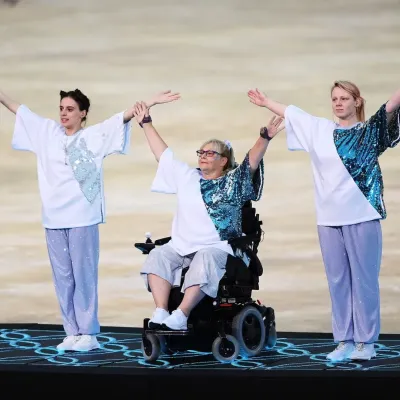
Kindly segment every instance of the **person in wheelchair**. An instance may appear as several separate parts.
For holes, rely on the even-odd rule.
[[[150,148],[159,165],[151,187],[152,192],[177,194],[178,202],[172,225],[171,240],[167,243],[153,249],[149,254],[140,272],[148,291],[152,293],[156,308],[149,322],[149,329],[187,330],[187,321],[192,309],[206,296],[216,298],[220,281],[224,275],[228,254],[233,255],[232,246],[228,244],[228,240],[242,236],[242,207],[249,200],[258,201],[262,195],[264,179],[264,169],[263,158],[271,139],[285,127],[280,127],[283,118],[273,116],[266,128],[261,129],[259,137],[240,165],[235,164],[234,152],[230,143],[214,139],[206,141],[196,152],[198,156],[198,168],[192,168],[187,164],[176,159],[173,152],[167,145],[154,127],[146,103],[135,103],[134,116],[144,131]],[[181,283],[182,270],[188,267],[181,290],[185,293],[179,307],[170,314],[167,309],[171,287],[179,287]]]

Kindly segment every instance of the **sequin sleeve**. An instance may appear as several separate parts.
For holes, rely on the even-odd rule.
[[[185,163],[175,159],[174,154],[170,148],[167,148],[162,154],[159,160],[156,175],[152,183],[151,191],[156,192],[169,194],[173,194],[177,193],[180,187],[186,183],[186,177],[194,170]]]
[[[20,105],[16,114],[16,118],[12,140],[12,148],[16,150],[27,151],[40,155],[41,151],[47,144],[47,138],[54,130],[58,124],[54,121],[40,116],[31,111],[26,105]]]
[[[288,149],[293,151],[298,150],[309,152],[312,148],[313,134],[317,128],[320,118],[312,116],[299,108],[290,104],[286,109],[284,117],[285,119],[285,125]]]
[[[397,108],[393,113],[387,114],[386,109],[386,102],[380,108],[375,115],[374,115],[366,122],[365,127],[366,130],[370,130],[377,138],[377,148],[378,156],[385,152],[389,148],[396,147],[400,140],[400,108]]]
[[[237,167],[228,173],[227,176],[228,188],[232,193],[236,193],[238,197],[238,204],[242,205],[249,200],[254,201],[258,201],[261,197],[263,189],[264,177],[264,163],[262,158],[256,171],[252,175],[249,159],[249,153],[247,153],[242,163]]]
[[[127,154],[130,145],[131,131],[131,121],[124,123],[124,113],[121,112],[96,125],[91,126],[86,129],[86,135],[88,143],[88,148],[97,155],[102,158],[103,158],[112,154]]]

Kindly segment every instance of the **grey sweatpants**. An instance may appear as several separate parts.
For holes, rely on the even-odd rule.
[[[54,284],[62,316],[64,329],[67,335],[76,335],[80,334],[93,335],[99,333],[100,327],[98,320],[98,273],[99,251],[99,232],[98,225],[84,227],[64,229],[45,229],[48,252],[52,269]]]
[[[208,247],[186,256],[181,256],[168,244],[157,247],[150,252],[141,270],[141,274],[145,282],[146,288],[150,291],[148,280],[148,274],[153,274],[158,276],[169,282],[171,286],[176,287],[180,286],[182,271],[185,267],[190,267],[186,273],[182,290],[183,293],[187,288],[198,284],[203,292],[214,299],[217,295],[220,281],[224,275],[228,253],[217,248]]]
[[[332,323],[333,335],[336,342],[349,340],[357,342],[372,343],[378,340],[380,329],[380,299],[379,278],[382,250],[382,233],[379,219],[357,224],[338,227],[318,226],[319,239],[329,287],[332,305]]]

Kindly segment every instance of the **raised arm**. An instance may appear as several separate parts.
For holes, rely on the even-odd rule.
[[[0,103],[2,104],[12,112],[15,114],[16,114],[20,104],[16,102],[7,96],[2,92],[0,90]]]
[[[396,91],[387,103],[386,106],[386,111],[387,113],[391,113],[395,111],[396,109],[400,107],[400,89],[397,91]]]
[[[171,90],[166,91],[160,92],[155,95],[149,100],[143,103],[143,104],[149,109],[155,105],[167,103],[180,99],[180,94],[178,93],[171,93]],[[131,119],[135,117],[134,113],[135,109],[135,105],[129,109],[125,111],[124,116],[124,122],[126,123],[130,121]]]
[[[279,132],[285,128],[284,126],[280,128],[283,118],[279,117],[273,116],[269,122],[266,128],[261,128],[261,133],[264,135],[259,137],[254,145],[249,152],[249,159],[250,167],[253,173],[257,170],[259,165],[261,161],[264,156],[269,144],[270,140]]]
[[[168,147],[167,145],[160,136],[157,131],[153,126],[151,118],[149,114],[149,109],[144,102],[136,103],[134,107],[134,116],[137,121],[143,128],[147,140],[151,150],[153,153],[158,163],[160,158],[163,153]]]
[[[249,101],[260,107],[264,107],[268,109],[272,112],[281,117],[284,117],[287,106],[271,99],[257,89],[253,89],[248,92]]]

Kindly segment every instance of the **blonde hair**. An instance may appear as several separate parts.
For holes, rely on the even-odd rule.
[[[227,172],[231,170],[235,167],[235,161],[233,148],[229,145],[222,141],[217,139],[211,139],[205,142],[204,142],[202,146],[201,147],[202,150],[206,145],[211,144],[214,150],[221,154],[221,157],[226,157],[228,160],[223,169],[224,172]]]
[[[354,99],[355,100],[360,100],[360,104],[356,109],[356,114],[359,121],[364,122],[365,122],[365,101],[361,96],[359,88],[353,83],[349,81],[344,81],[338,80],[340,81],[335,81],[331,89],[331,95],[333,94],[332,93],[335,88],[339,88],[344,90],[350,94]]]

